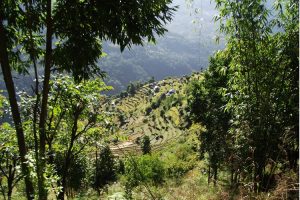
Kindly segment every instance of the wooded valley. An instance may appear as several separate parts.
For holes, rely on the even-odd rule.
[[[258,1],[244,0],[214,0],[217,13],[213,18],[219,28],[217,40],[224,37],[227,43],[205,61],[195,64],[194,68],[187,64],[189,59],[195,59],[199,52],[187,49],[191,42],[179,41],[182,49],[173,54],[168,49],[160,56],[168,59],[155,62],[142,56],[139,61],[130,62],[130,49],[138,49],[140,56],[148,53],[142,46],[146,44],[153,44],[168,31],[166,27],[171,21],[179,8],[169,0],[142,1],[138,0],[112,0],[108,1],[68,0],[2,0],[0,4],[0,46],[1,86],[5,88],[0,95],[0,187],[1,199],[121,199],[163,199],[167,200],[226,199],[299,199],[299,2],[295,0]],[[111,76],[114,83],[122,92],[108,93],[115,90],[109,83],[105,84],[105,76]],[[117,58],[116,48],[128,54],[116,62],[116,68],[109,69]],[[105,58],[106,54],[102,49],[110,45],[112,57]],[[147,77],[158,68],[160,74],[156,77]],[[178,35],[168,34],[175,42],[180,40]],[[206,48],[200,58],[216,47]],[[122,81],[122,66],[128,69]],[[23,84],[26,89],[19,90],[15,83]],[[27,79],[22,82],[23,75],[33,77],[33,81]],[[186,63],[183,68],[177,67],[178,63]],[[137,79],[125,86],[129,79]],[[208,65],[199,70],[203,63]],[[173,69],[169,74],[178,76],[165,77]],[[151,52],[157,50],[148,46]]]

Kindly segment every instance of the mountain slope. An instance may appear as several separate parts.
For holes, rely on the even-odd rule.
[[[114,122],[117,126],[114,131],[114,137],[110,139],[115,143],[111,145],[111,149],[115,155],[122,156],[127,153],[141,153],[140,143],[142,139],[142,137],[146,135],[150,137],[152,149],[154,151],[161,149],[166,145],[180,136],[187,133],[185,129],[189,124],[187,110],[186,87],[191,79],[198,79],[202,76],[198,74],[194,74],[192,77],[187,76],[180,78],[170,78],[150,84],[147,84],[138,89],[134,95],[129,97],[112,99],[104,106],[104,110],[114,113]]]

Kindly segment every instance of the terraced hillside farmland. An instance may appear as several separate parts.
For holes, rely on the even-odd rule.
[[[187,114],[186,85],[193,79],[198,79],[201,77],[198,73],[193,75],[180,78],[170,78],[157,82],[145,85],[138,89],[134,95],[123,98],[119,98],[113,99],[106,104],[106,110],[114,114],[114,123],[119,125],[114,129],[114,135],[111,139],[113,142],[111,149],[116,156],[123,156],[128,153],[141,154],[140,142],[145,135],[150,136],[152,151],[164,148],[170,142],[182,135],[186,133],[185,128],[188,124],[187,118],[188,112]]]

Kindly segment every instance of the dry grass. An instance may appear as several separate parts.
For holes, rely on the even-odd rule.
[[[282,175],[277,181],[278,184],[273,192],[271,192],[270,197],[267,199],[273,200],[282,199],[286,200],[291,199],[299,199],[299,181],[298,174],[291,172],[292,173]]]

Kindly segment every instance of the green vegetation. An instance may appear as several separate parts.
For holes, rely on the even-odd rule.
[[[228,132],[230,127],[230,123],[231,115],[230,111],[224,112],[224,107],[226,104],[226,100],[220,91],[226,85],[229,78],[228,74],[219,72],[220,68],[224,67],[226,73],[230,58],[228,54],[222,52],[218,52],[211,58],[209,68],[204,74],[204,79],[201,81],[194,80],[190,83],[189,90],[189,105],[194,123],[200,123],[206,127],[198,136],[201,142],[200,155],[203,159],[206,153],[208,156],[208,183],[212,177],[215,185],[218,178],[218,171],[227,159],[231,156],[229,151],[232,150],[229,143],[231,143],[231,136]]]
[[[0,161],[0,169],[2,173],[2,177],[0,183],[1,192],[5,200],[6,198],[11,200],[13,190],[16,185],[21,181],[22,175],[20,169],[20,160],[18,155],[18,151],[17,144],[15,136],[14,138],[15,130],[7,123],[3,123],[0,127],[1,134],[1,138]]]
[[[100,192],[102,188],[111,182],[116,180],[116,172],[117,174],[116,164],[113,157],[112,153],[109,147],[110,146],[105,146],[100,152],[99,156],[96,157],[95,164],[95,175],[93,178],[93,188],[97,190],[100,195]]]
[[[37,195],[40,200],[47,200],[48,193],[45,174],[47,163],[47,141],[47,120],[52,117],[48,115],[51,74],[55,71],[70,73],[76,82],[82,81],[97,75],[104,76],[102,72],[96,63],[99,58],[103,56],[102,47],[102,40],[109,40],[119,45],[121,51],[134,44],[142,45],[144,39],[155,42],[155,35],[162,35],[167,30],[162,26],[170,21],[175,8],[169,6],[170,0],[149,2],[131,1],[130,7],[126,2],[99,3],[84,1],[55,1],[47,0],[46,2],[42,1],[27,2],[15,1],[2,1],[0,5],[0,57],[1,67],[9,99],[13,121],[15,126],[23,175],[25,182],[27,199],[32,199]],[[37,182],[36,189],[34,181],[30,176],[31,170],[28,165],[28,159],[29,141],[25,140],[24,125],[16,95],[16,90],[12,76],[12,70],[22,73],[28,73],[27,68],[33,67],[34,71],[35,82],[33,86],[35,102],[30,114],[33,116],[32,122],[34,139],[34,148]],[[68,174],[68,160],[70,159],[74,141],[78,138],[77,131],[78,127],[77,118],[72,129],[71,142],[66,157],[64,174]],[[80,115],[78,113],[84,109],[79,101],[73,114],[76,118]],[[38,75],[38,63],[42,63],[44,72],[42,79]],[[65,186],[59,194],[59,199],[64,199]],[[66,177],[62,177],[62,186],[66,185]],[[128,19],[129,15],[135,15],[134,19]]]
[[[281,183],[273,178],[282,176],[291,172],[298,173],[298,156],[299,146],[298,141],[299,123],[298,103],[299,91],[299,82],[297,73],[299,69],[298,49],[299,37],[299,21],[297,17],[299,9],[298,5],[295,1],[276,2],[273,11],[261,4],[265,1],[217,1],[217,7],[220,11],[220,16],[215,19],[221,22],[221,30],[228,38],[227,47],[222,51],[218,52],[211,58],[209,68],[205,73],[202,81],[191,82],[190,89],[189,106],[194,122],[203,124],[206,129],[199,134],[201,155],[208,160],[209,169],[208,177],[211,173],[215,184],[218,178],[218,171],[225,168],[231,175],[230,184],[233,189],[245,188],[254,193],[269,191]],[[297,192],[292,190],[286,194],[288,198],[296,198]],[[271,12],[277,16],[276,21],[267,17]],[[291,176],[292,185],[298,183],[298,178]],[[281,31],[275,32],[273,31],[280,26]]]
[[[164,177],[164,172],[163,163],[156,157],[148,155],[144,155],[137,158],[132,158],[127,161],[125,175],[126,182],[125,183],[125,198],[128,199],[132,199],[132,191],[134,187],[136,187],[141,184],[145,184],[147,188],[149,183],[152,184],[157,185],[162,184]],[[150,193],[151,197],[153,194]]]
[[[276,1],[272,7],[262,0],[254,1],[216,0],[216,8],[220,11],[214,20],[220,22],[220,30],[228,42],[224,49],[215,53],[210,59],[208,69],[203,72],[195,72],[189,76],[168,78],[157,82],[154,77],[143,83],[139,81],[130,83],[125,91],[115,96],[106,96],[102,93],[113,89],[102,81],[104,74],[96,64],[103,55],[101,43],[108,40],[120,46],[120,50],[135,44],[143,45],[144,40],[155,43],[155,36],[163,35],[166,30],[163,26],[170,21],[176,8],[171,6],[172,0],[138,1],[134,0],[109,2],[49,0],[45,1],[4,1],[0,3],[0,62],[8,98],[0,95],[0,146],[0,192],[4,199],[122,199],[269,199],[298,199],[299,142],[299,79],[298,75],[299,67],[299,4],[292,0]],[[36,79],[32,85],[32,92],[24,91],[17,92],[12,75],[13,71],[20,73],[30,73]],[[38,69],[44,70],[42,78]]]
[[[143,154],[150,154],[151,152],[150,140],[149,135],[148,137],[147,135],[143,137],[141,146]]]

